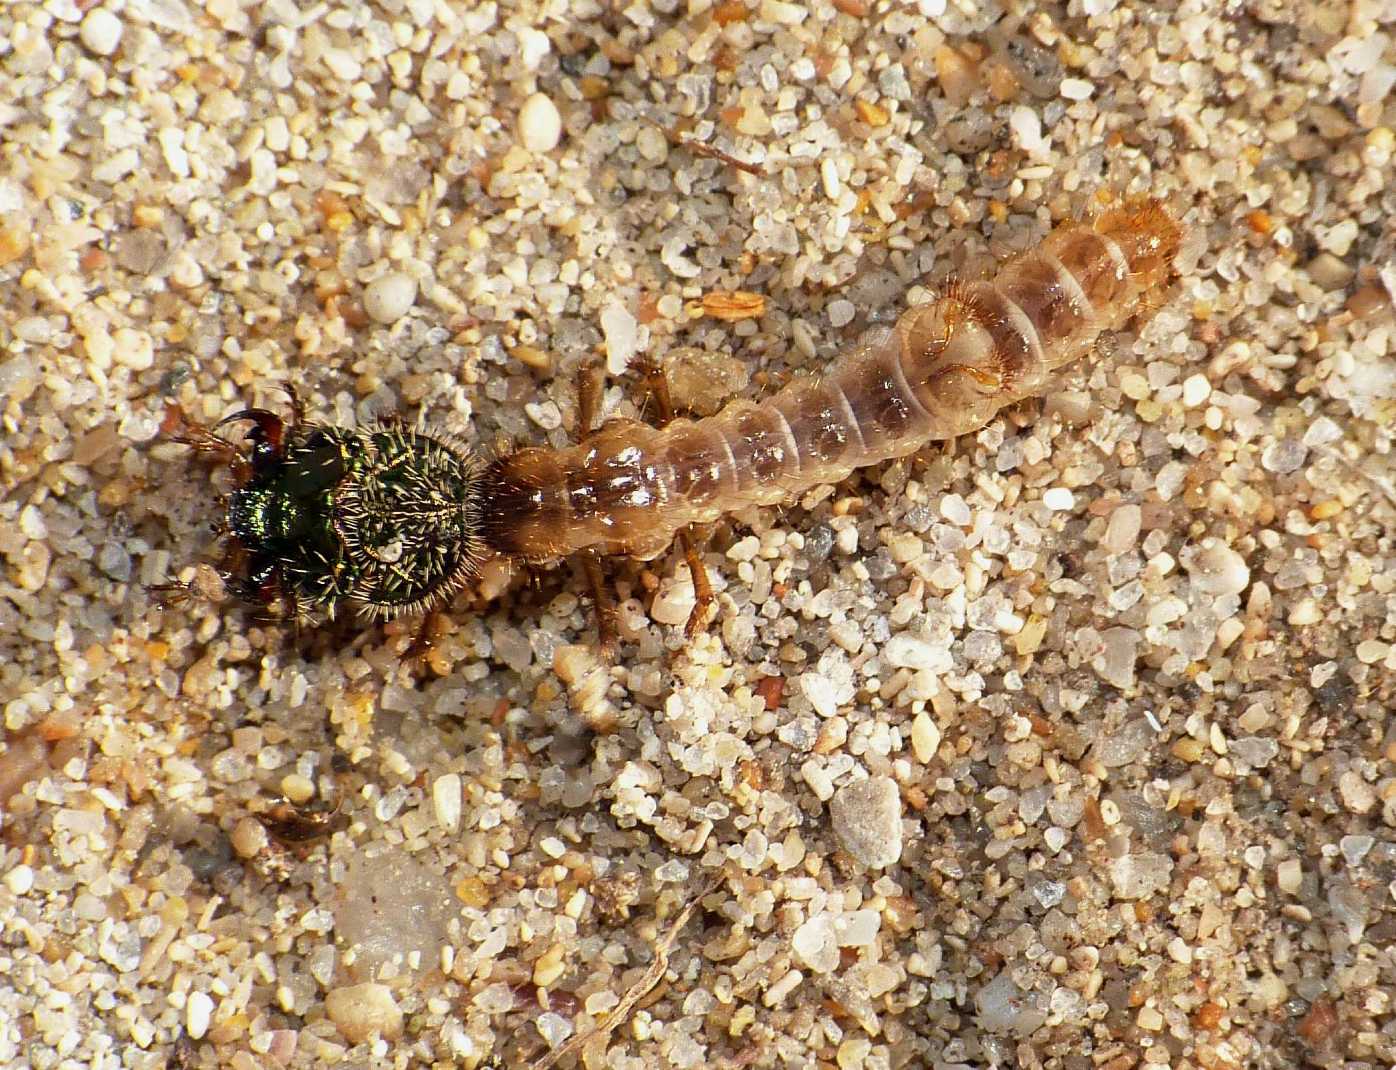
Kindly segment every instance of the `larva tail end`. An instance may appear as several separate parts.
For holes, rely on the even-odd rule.
[[[1183,230],[1160,199],[1141,196],[1104,212],[1094,220],[1093,226],[1098,233],[1113,240],[1124,255],[1134,276],[1145,290],[1164,282],[1171,273],[1173,261],[1182,245]]]

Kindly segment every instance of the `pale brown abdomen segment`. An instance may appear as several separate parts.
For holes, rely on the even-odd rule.
[[[1087,351],[1101,331],[1120,326],[1139,310],[1142,298],[1165,281],[1181,240],[1180,229],[1158,202],[1145,201],[1055,229],[1039,247],[1008,262],[993,280],[956,284],[934,302],[907,310],[894,327],[871,331],[822,378],[799,378],[762,402],[738,401],[702,421],[679,420],[658,431],[632,424],[606,428],[580,446],[529,462],[538,471],[526,479],[538,515],[520,517],[512,551],[539,556],[590,547],[648,557],[663,551],[680,528],[750,505],[785,501],[814,485],[840,481],[856,468],[912,453],[933,440],[953,438],[981,427],[1002,407],[1043,390],[1052,371]],[[544,490],[539,481],[562,484]]]

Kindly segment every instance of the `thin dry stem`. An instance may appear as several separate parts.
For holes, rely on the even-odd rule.
[[[575,1035],[534,1063],[534,1070],[548,1070],[564,1058],[578,1051],[598,1036],[607,1035],[623,1022],[642,999],[660,983],[668,968],[669,954],[678,935],[688,922],[693,912],[704,897],[721,885],[721,877],[711,881],[686,904],[655,948],[653,961],[640,979],[628,989],[617,1005],[604,1015],[593,1029]]]

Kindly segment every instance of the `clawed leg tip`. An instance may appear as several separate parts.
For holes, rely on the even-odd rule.
[[[711,600],[700,600],[694,607],[684,627],[684,633],[686,640],[691,641],[708,632],[710,626],[716,619],[715,607]]]
[[[145,585],[145,589],[156,605],[163,609],[183,604],[193,599],[192,585],[181,581]]]

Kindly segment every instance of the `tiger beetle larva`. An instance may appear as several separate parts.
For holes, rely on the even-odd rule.
[[[390,423],[355,430],[308,422],[293,395],[289,422],[262,408],[245,410],[221,421],[250,423],[245,451],[170,409],[166,433],[228,462],[237,480],[224,517],[231,553],[221,571],[236,595],[270,604],[282,600],[288,613],[317,609],[330,616],[346,601],[379,618],[434,609],[470,578],[485,555],[535,562],[579,554],[594,592],[602,650],[615,648],[614,609],[602,577],[601,554],[653,559],[679,539],[692,572],[696,601],[687,634],[702,626],[713,596],[690,530],[742,507],[791,501],[812,485],[842,481],[856,468],[911,454],[928,444],[982,428],[999,409],[1047,389],[1050,373],[1087,352],[1102,332],[1148,312],[1173,273],[1182,230],[1160,202],[1144,198],[1056,228],[1039,246],[1007,262],[991,280],[952,283],[938,299],[908,309],[893,326],[870,331],[822,377],[798,377],[761,403],[739,399],[705,420],[672,419],[662,373],[650,370],[661,426],[616,419],[593,431],[596,389],[581,390],[579,442],[566,448],[527,448],[484,463],[451,437]]]

